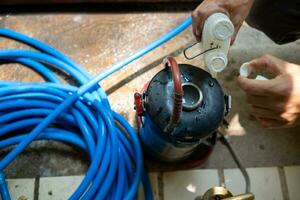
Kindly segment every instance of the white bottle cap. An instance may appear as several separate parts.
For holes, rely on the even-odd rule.
[[[249,76],[251,72],[251,68],[249,66],[249,62],[245,62],[247,63],[243,63],[240,68],[239,72],[241,76],[248,77]]]
[[[248,77],[251,73],[252,71],[250,67],[249,66],[249,62],[245,62],[247,63],[243,63],[241,66],[239,71],[241,76]],[[269,79],[261,75],[257,75],[255,79],[258,80],[269,80]]]
[[[211,16],[214,18],[211,22],[213,23],[212,26],[212,32],[214,36],[218,39],[223,41],[228,39],[231,38],[234,32],[234,27],[227,15],[226,15],[222,13],[216,13]]]
[[[207,55],[206,59],[207,59],[206,61],[208,69],[212,72],[220,72],[224,69],[226,68],[228,62],[227,58],[225,54],[221,52],[214,53],[212,52],[211,54]]]

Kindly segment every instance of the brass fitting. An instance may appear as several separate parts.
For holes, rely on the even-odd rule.
[[[214,187],[210,189],[203,195],[203,196],[201,200],[253,200],[255,199],[254,195],[250,193],[244,194],[242,194],[234,196],[232,194],[227,188],[223,187]]]

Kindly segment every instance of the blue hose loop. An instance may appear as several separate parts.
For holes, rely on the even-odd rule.
[[[31,83],[24,83],[8,81],[0,81],[0,139],[0,149],[16,145],[0,162],[0,193],[3,200],[10,199],[3,171],[30,143],[36,140],[54,140],[74,145],[86,152],[89,157],[90,165],[81,183],[69,199],[75,200],[80,199],[88,200],[93,199],[123,199],[128,200],[135,199],[141,180],[144,187],[145,199],[153,199],[151,188],[147,174],[144,169],[141,147],[136,133],[127,121],[120,115],[114,112],[111,108],[105,91],[100,87],[99,82],[120,69],[166,42],[180,33],[188,27],[192,21],[190,16],[175,28],[148,45],[137,51],[125,59],[105,69],[93,78],[85,69],[55,49],[37,40],[8,29],[0,28],[0,36],[12,39],[28,45],[39,51],[28,50],[10,49],[0,51],[0,63],[19,63],[30,68],[41,75],[47,82]],[[79,87],[62,83],[54,72],[48,66],[53,67],[57,70],[67,74],[79,83]]]
[[[11,199],[8,188],[5,178],[4,174],[0,172],[0,194],[2,198],[2,199],[6,200],[10,200]]]

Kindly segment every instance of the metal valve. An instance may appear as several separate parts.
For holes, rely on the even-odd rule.
[[[254,200],[255,198],[253,194],[251,193],[247,193],[234,196],[232,194],[229,190],[224,187],[214,187],[210,189],[203,195],[203,197],[198,200]]]

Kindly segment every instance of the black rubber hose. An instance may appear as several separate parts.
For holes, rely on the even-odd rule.
[[[226,146],[231,155],[241,172],[244,177],[246,185],[245,191],[246,193],[250,193],[251,187],[251,183],[250,178],[248,173],[241,163],[239,159],[235,153],[233,149],[226,138],[221,134],[218,135],[220,135],[219,139],[222,144]]]

